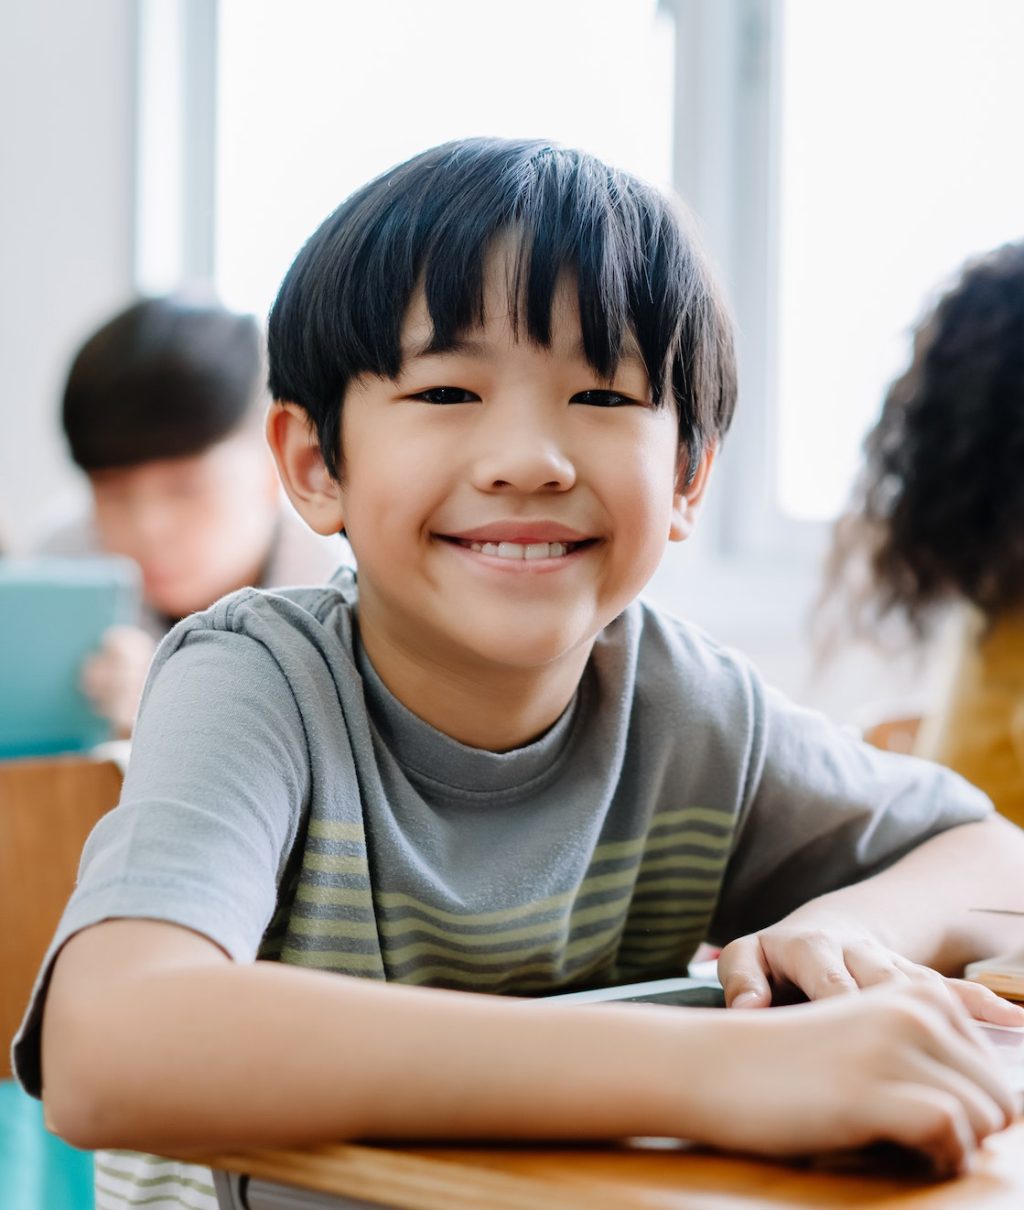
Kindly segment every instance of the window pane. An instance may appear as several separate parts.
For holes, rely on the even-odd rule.
[[[1024,157],[1020,153],[1024,92],[1024,6],[1017,0],[863,0],[856,4],[786,0],[783,47],[780,200],[779,417],[778,493],[783,512],[798,518],[823,519],[836,514],[846,497],[859,457],[860,438],[877,413],[887,383],[909,356],[908,331],[919,317],[927,294],[952,275],[967,256],[1024,235]]]
[[[291,258],[320,221],[351,191],[387,167],[441,141],[473,135],[538,136],[585,148],[662,186],[671,178],[672,30],[666,18],[657,16],[657,0],[520,0],[502,5],[469,0],[375,0],[371,3],[330,0],[220,0],[216,279],[221,295],[231,305],[265,314]]]

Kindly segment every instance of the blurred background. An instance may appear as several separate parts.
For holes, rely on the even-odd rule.
[[[86,334],[138,294],[211,285],[227,305],[264,317],[290,259],[321,219],[366,178],[428,145],[469,134],[538,135],[583,148],[681,194],[696,213],[731,300],[739,329],[740,404],[697,539],[670,552],[651,587],[652,597],[749,653],[777,685],[845,721],[872,705],[895,709],[927,692],[928,651],[899,658],[852,650],[815,677],[806,636],[830,522],[846,500],[864,432],[876,417],[887,381],[907,362],[909,329],[967,256],[1024,235],[1024,160],[1017,151],[1024,103],[1024,4],[1004,0],[492,0],[36,0],[2,7],[0,47],[4,187],[0,194],[0,522],[13,552],[29,551],[54,514],[85,492],[64,451],[57,408],[68,358]]]

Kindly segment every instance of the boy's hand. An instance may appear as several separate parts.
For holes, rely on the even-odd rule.
[[[976,983],[947,977],[900,956],[869,934],[844,922],[833,927],[788,918],[760,932],[736,939],[722,950],[717,967],[729,1008],[764,1008],[781,999],[792,999],[794,992],[815,1001],[882,984],[933,987],[952,999],[958,1000],[972,1017],[1000,1025],[1024,1027],[1024,1010]]]
[[[116,626],[108,629],[104,634],[100,650],[89,657],[82,667],[81,687],[98,713],[109,720],[119,735],[128,736],[131,732],[149,667],[156,645],[153,639],[141,629],[129,626]]]
[[[986,1136],[1007,1127],[1016,1113],[1015,1098],[989,1047],[975,1032],[962,1008],[938,985],[871,990],[862,997],[840,997],[821,1004],[784,1009],[768,1014],[723,1014],[722,1025],[736,1024],[728,1043],[728,1076],[702,1086],[701,1112],[708,1115],[704,1128],[717,1144],[777,1155],[855,1148],[886,1140],[923,1152],[941,1176],[961,1171],[970,1155]],[[708,1047],[708,1064],[721,1063],[720,1053]]]

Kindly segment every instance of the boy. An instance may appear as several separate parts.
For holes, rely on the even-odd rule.
[[[122,732],[129,732],[156,644],[177,620],[246,585],[275,586],[326,581],[341,560],[338,542],[313,536],[281,502],[280,487],[260,429],[264,409],[262,335],[255,320],[217,305],[173,298],[150,298],[137,302],[108,321],[83,344],[72,363],[64,390],[62,420],[71,456],[88,477],[92,501],[91,516],[67,523],[46,539],[44,554],[116,553],[134,559],[142,574],[144,605],[139,627],[114,627],[83,670],[83,686],[98,710]]]
[[[96,831],[14,1054],[20,1079],[44,1100],[55,1129],[80,1145],[152,1151],[380,1136],[575,1137],[674,1135],[778,1154],[892,1138],[920,1148],[948,1172],[1013,1114],[1012,1097],[988,1050],[971,1036],[960,998],[975,1015],[1016,1025],[1024,1016],[977,986],[945,982],[918,961],[952,972],[977,954],[1007,947],[1014,926],[970,907],[1005,905],[1016,892],[1024,843],[975,790],[938,768],[866,749],[765,690],[742,660],[635,600],[666,544],[689,535],[734,398],[731,331],[711,280],[682,225],[657,192],[585,155],[529,141],[473,140],[431,150],[379,178],[342,205],[307,243],[286,277],[271,317],[271,445],[293,504],[317,533],[347,531],[360,571],[325,589],[238,594],[182,624],[161,648],[146,693],[121,806]],[[730,1005],[764,1006],[787,983],[829,1003],[754,1013],[582,1006],[512,998],[680,972],[702,938],[728,944],[719,966]],[[99,1202],[213,1205],[207,1172],[121,1152],[97,1159]],[[847,998],[834,993],[883,982],[912,986]]]

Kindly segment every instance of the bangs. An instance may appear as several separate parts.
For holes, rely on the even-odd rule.
[[[402,368],[402,328],[411,303],[421,290],[433,330],[430,349],[441,353],[484,321],[485,278],[490,255],[503,242],[510,246],[509,311],[516,334],[547,348],[552,339],[552,309],[562,280],[574,280],[585,359],[604,380],[613,377],[627,344],[636,348],[646,368],[655,405],[674,399],[679,408],[681,437],[691,442],[704,426],[689,422],[698,396],[710,385],[722,432],[732,412],[731,328],[702,258],[679,216],[656,189],[587,155],[536,141],[474,139],[439,146],[389,171],[356,193],[330,216],[301,251],[283,283],[269,320],[272,395],[303,405],[317,427],[328,468],[337,472],[338,412],[348,381],[361,373],[396,379]],[[712,371],[715,382],[701,382]]]

